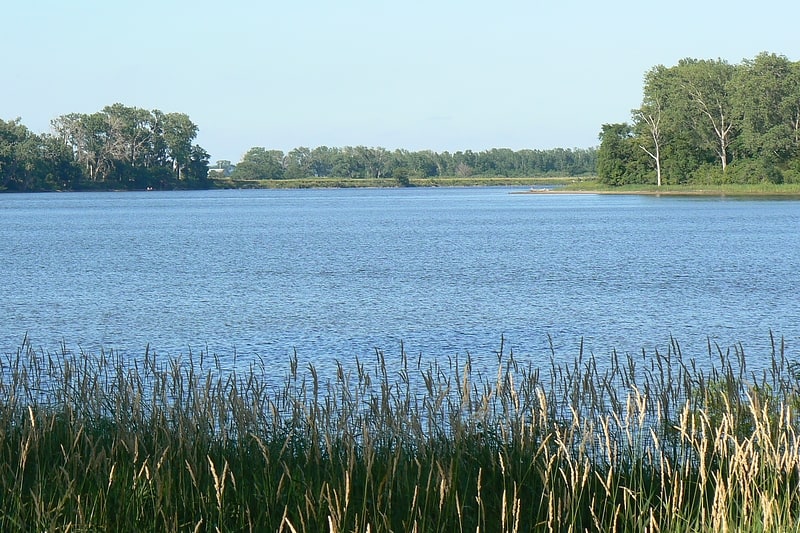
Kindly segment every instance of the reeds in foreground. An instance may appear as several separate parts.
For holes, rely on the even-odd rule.
[[[372,361],[340,365],[333,376],[318,376],[315,367],[300,368],[295,357],[279,379],[260,362],[243,371],[224,371],[216,358],[207,356],[163,359],[148,351],[139,360],[125,361],[117,353],[41,354],[27,345],[3,359],[0,373],[0,531],[282,531],[286,532],[471,531],[800,531],[800,450],[797,443],[800,371],[786,359],[783,345],[772,348],[770,371],[748,376],[741,347],[725,352],[709,344],[708,367],[684,358],[674,341],[666,352],[613,358],[603,364],[581,352],[571,362],[536,369],[499,350],[496,375],[487,378],[471,369],[472,361],[449,360],[449,365],[410,363],[402,351],[394,362],[378,351]]]

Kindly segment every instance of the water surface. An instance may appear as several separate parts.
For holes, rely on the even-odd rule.
[[[412,357],[446,358],[469,353],[478,360],[492,361],[502,336],[517,358],[546,364],[551,340],[559,356],[575,356],[582,339],[586,350],[606,359],[612,350],[631,353],[665,347],[673,335],[689,355],[705,353],[708,338],[724,347],[740,343],[753,357],[767,355],[770,331],[786,338],[790,353],[796,353],[800,339],[800,232],[800,201],[588,195],[523,195],[506,188],[441,189],[389,189],[36,194],[0,196],[0,317],[0,354],[14,353],[26,334],[36,348],[57,352],[62,344],[74,350],[116,349],[133,357],[149,348],[170,356],[208,350],[226,360],[259,358],[283,366],[295,349],[300,357],[321,365],[371,356],[376,348],[395,355],[402,345]]]

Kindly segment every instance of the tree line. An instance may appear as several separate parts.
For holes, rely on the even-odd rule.
[[[175,188],[205,188],[213,186],[213,178],[221,175],[238,180],[262,180],[316,177],[357,178],[390,178],[407,185],[410,178],[488,176],[512,177],[597,174],[608,185],[640,184],[787,183],[800,182],[800,62],[793,62],[782,56],[765,52],[734,65],[722,60],[682,59],[675,67],[655,66],[645,74],[642,103],[629,122],[601,125],[599,148],[536,150],[499,149],[449,152],[390,150],[380,147],[298,148],[285,152],[258,147],[251,148],[236,165],[224,160],[210,168],[208,152],[193,142],[199,129],[184,113],[168,113],[115,104],[91,114],[70,113],[52,120],[52,133],[37,135],[17,120],[0,121],[0,191]]]
[[[215,187],[214,178],[227,177],[242,181],[307,178],[390,179],[404,186],[413,178],[487,176],[508,177],[594,175],[597,158],[597,148],[533,150],[494,149],[476,152],[470,150],[453,152],[390,150],[380,147],[299,147],[286,152],[257,147],[248,150],[240,162],[219,161],[212,167],[209,163],[209,154],[194,142],[199,128],[184,114],[142,109],[117,103],[90,114],[72,113],[60,116],[51,121],[51,132],[39,135],[31,131],[18,119],[0,122],[0,191],[15,191],[208,188]]]
[[[765,52],[736,65],[722,60],[683,59],[673,67],[655,66],[645,74],[641,107],[633,110],[631,122],[602,125],[596,172],[600,180],[609,185],[640,184],[676,184],[773,183],[800,183],[800,62],[793,62],[783,56]]]
[[[193,143],[199,129],[184,113],[165,113],[159,110],[146,110],[117,103],[92,114],[73,113],[60,116],[51,121],[52,133],[39,135],[32,132],[17,119],[9,121],[0,120],[0,190],[14,191],[137,189],[200,188],[208,186],[209,154],[201,147]]]
[[[428,178],[446,176],[464,177],[475,176],[495,177],[570,176],[590,175],[595,173],[597,148],[573,149],[526,150],[494,149],[476,152],[469,150],[452,152],[389,150],[381,147],[351,146],[336,148],[323,146],[312,149],[303,146],[286,152],[259,147],[251,148],[235,166],[226,161],[219,161],[212,171],[228,175],[235,180],[269,180],[330,177],[354,179],[393,179],[404,185],[411,178]]]

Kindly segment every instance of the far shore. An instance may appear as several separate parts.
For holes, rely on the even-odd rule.
[[[604,195],[635,195],[658,196],[682,196],[735,197],[783,197],[790,198],[795,197],[800,198],[800,191],[796,190],[786,191],[773,190],[767,191],[731,191],[723,189],[719,190],[715,189],[657,190],[625,189],[616,190],[612,189],[605,189],[589,190],[562,188],[552,189],[533,189],[525,191],[516,191],[511,194],[556,195],[585,195],[589,194]]]
[[[752,197],[767,198],[774,197],[791,199],[800,197],[800,184],[773,184],[769,183],[749,184],[730,184],[701,186],[685,185],[649,186],[635,185],[614,187],[602,185],[593,180],[577,180],[567,184],[562,183],[550,187],[539,185],[533,185],[529,190],[514,192],[518,194],[589,194],[622,195],[671,196],[718,197]]]
[[[739,184],[697,184],[656,186],[639,184],[618,186],[611,186],[600,183],[595,176],[538,176],[532,177],[472,176],[461,177],[444,176],[425,178],[411,178],[404,184],[393,178],[312,178],[269,180],[233,180],[229,178],[214,178],[209,183],[211,189],[331,189],[354,188],[451,188],[474,187],[519,187],[510,194],[522,194],[545,195],[549,194],[570,195],[578,194],[708,197],[743,197],[800,199],[800,183],[775,184],[771,183]],[[93,192],[119,192],[123,189],[109,189],[93,188]]]
[[[767,197],[800,198],[800,184],[774,184],[770,183],[705,185],[640,185],[610,186],[599,183],[595,177],[579,176],[495,177],[479,176],[460,177],[411,178],[406,185],[400,185],[397,180],[388,178],[361,179],[312,178],[289,180],[268,180],[238,181],[227,179],[214,180],[217,188],[341,188],[428,187],[529,187],[511,194],[586,194],[672,196],[741,197]]]

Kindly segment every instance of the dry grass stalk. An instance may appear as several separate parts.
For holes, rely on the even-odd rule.
[[[229,371],[217,357],[164,359],[147,350],[142,359],[126,361],[114,354],[40,354],[27,347],[0,363],[0,488],[7,496],[0,514],[0,530],[19,531],[22,524],[41,530],[114,529],[113,523],[136,523],[148,531],[274,530],[279,531],[578,531],[797,530],[800,501],[800,444],[797,437],[800,375],[781,349],[772,353],[771,369],[760,377],[744,373],[744,352],[709,348],[707,366],[684,359],[674,340],[665,354],[620,357],[614,352],[609,364],[581,351],[573,363],[557,364],[554,352],[550,369],[525,366],[512,354],[498,353],[496,372],[476,371],[477,360],[410,364],[404,353],[394,363],[379,351],[372,363],[356,359],[354,373],[338,362],[327,379],[311,365],[302,373],[296,355],[282,380],[255,362],[246,372]]]

